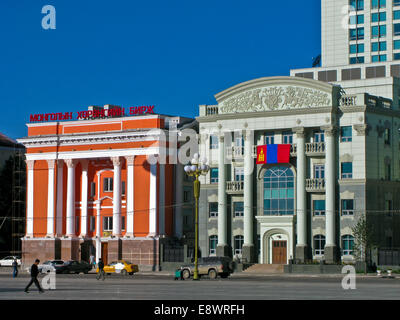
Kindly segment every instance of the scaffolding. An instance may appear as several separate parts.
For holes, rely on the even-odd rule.
[[[14,146],[12,181],[12,205],[11,228],[12,232],[11,237],[11,248],[10,255],[22,256],[22,251],[21,239],[25,234],[25,211],[26,189],[26,177],[25,154],[25,149],[18,145]]]

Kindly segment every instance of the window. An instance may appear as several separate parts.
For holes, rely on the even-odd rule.
[[[400,53],[396,53],[393,55],[393,59],[396,60],[400,60]]]
[[[210,173],[211,180],[211,184],[215,184],[218,183],[218,168],[211,168]]]
[[[385,8],[386,6],[386,0],[372,0],[371,3],[371,7],[372,9]]]
[[[273,132],[271,133],[266,133],[265,136],[265,144],[267,145],[274,144],[274,134]]]
[[[350,15],[350,19],[349,24],[354,25],[359,24],[363,24],[364,22],[364,15]]]
[[[395,23],[393,27],[394,33],[395,37],[396,36],[400,35],[400,23],[396,23],[396,25]]]
[[[393,48],[396,50],[400,49],[400,40],[394,40]]]
[[[325,139],[323,138],[325,137],[324,132],[320,131],[316,131],[315,133],[314,131],[314,142],[318,143],[320,142],[324,142]]]
[[[244,243],[244,237],[241,235],[239,235],[234,237],[234,254],[241,255],[242,251],[243,241]]]
[[[113,227],[113,217],[104,217],[103,220],[103,231],[112,231]]]
[[[364,44],[352,44],[354,45],[350,45],[350,54],[363,53],[364,53]]]
[[[96,184],[95,182],[91,182],[90,187],[90,197],[95,197],[96,193]]]
[[[375,52],[382,51],[386,51],[387,49],[387,45],[386,41],[381,41],[383,42],[373,42],[371,45],[371,51]]]
[[[361,68],[354,68],[350,69],[342,69],[342,79],[343,81],[348,80],[356,80],[361,79]]]
[[[185,188],[183,193],[184,199],[183,199],[185,203],[190,202],[191,200],[191,190],[189,188]]]
[[[387,61],[387,55],[376,55],[372,56],[372,62],[383,62]]]
[[[367,67],[366,70],[366,79],[375,78],[385,77],[386,75],[386,67],[384,66],[375,66],[373,67]]]
[[[211,135],[210,138],[210,149],[218,149],[218,136],[215,135]]]
[[[90,216],[89,230],[92,232],[96,231],[95,230],[95,216]]]
[[[244,215],[244,203],[242,202],[234,202],[234,217],[243,217]]]
[[[350,40],[363,40],[364,38],[364,28],[362,27],[360,28],[356,28],[348,30],[350,31],[349,37],[350,35]]]
[[[378,26],[372,26],[371,32],[371,36],[372,38],[376,38],[385,37],[386,35],[386,25],[380,25]]]
[[[346,235],[342,236],[342,246],[343,254],[344,256],[348,255],[352,255],[354,246],[354,237],[350,235]]]
[[[389,163],[385,163],[385,180],[390,181],[391,179],[391,166],[390,161]]]
[[[351,179],[352,177],[352,162],[344,162],[342,163],[341,164],[341,178],[344,179]]]
[[[393,20],[397,20],[400,19],[400,10],[395,10],[397,11],[393,11]]]
[[[386,145],[390,145],[391,139],[390,129],[389,128],[385,128],[384,131],[384,144]]]
[[[325,177],[325,166],[323,165],[314,165],[314,178],[317,179],[324,179]]]
[[[313,212],[314,216],[325,216],[325,200],[314,200],[313,203]]]
[[[244,168],[242,167],[235,167],[234,169],[234,173],[235,181],[244,181]]]
[[[380,12],[378,13],[372,13],[371,18],[371,20],[373,23],[378,22],[382,22],[386,21],[386,12]]]
[[[344,199],[346,200],[342,200],[341,205],[342,203],[342,212],[341,210],[342,216],[347,216],[354,215],[354,200],[350,199],[352,200]]]
[[[121,186],[121,195],[125,195],[126,193],[126,182],[124,181],[122,181]]]
[[[209,218],[214,218],[218,217],[218,202],[210,202],[209,205]]]
[[[283,143],[284,144],[293,144],[293,133],[290,131],[286,131],[282,133]]]
[[[352,64],[360,64],[364,63],[365,60],[364,57],[351,57],[349,63]]]
[[[359,11],[364,10],[364,0],[350,0],[349,3],[350,6],[354,8],[354,10],[355,10]]]
[[[324,254],[325,240],[325,236],[321,235],[318,235],[314,236],[314,255],[322,255]]]
[[[400,6],[400,0],[393,0],[393,6]]]
[[[294,215],[294,176],[293,172],[289,167],[277,166],[267,170],[264,175],[264,215]]]
[[[341,142],[351,142],[352,140],[352,127],[350,126],[343,126],[345,127],[341,127]]]
[[[103,192],[112,192],[113,190],[113,178],[104,178],[103,181]]]
[[[209,237],[209,255],[216,255],[216,251],[218,242],[218,236],[216,235],[214,235]]]
[[[125,227],[126,229],[125,224],[125,216],[122,216],[121,219],[121,230],[125,231]]]

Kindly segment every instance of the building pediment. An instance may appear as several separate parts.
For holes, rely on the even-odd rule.
[[[336,106],[337,102],[335,98],[340,88],[318,81],[293,77],[274,77],[270,78],[263,78],[250,81],[235,86],[220,93],[215,96],[218,102],[219,114],[226,114],[250,112],[256,112],[311,108]]]

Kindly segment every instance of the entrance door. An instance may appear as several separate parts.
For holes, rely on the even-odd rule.
[[[107,242],[103,242],[101,245],[101,257],[105,266],[106,265],[108,264],[108,244]]]
[[[286,264],[287,262],[287,241],[272,241],[272,264]]]

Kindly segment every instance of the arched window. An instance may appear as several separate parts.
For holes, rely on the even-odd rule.
[[[294,175],[292,170],[289,167],[277,166],[267,170],[264,175],[264,215],[294,215]]]
[[[325,236],[321,235],[318,235],[314,236],[314,255],[322,255],[324,254],[325,240]]]
[[[218,236],[216,235],[214,235],[209,237],[209,255],[216,255],[216,251],[218,240]]]
[[[343,235],[342,238],[342,245],[343,255],[351,255],[353,254],[354,242],[354,237],[351,235]]]
[[[234,237],[234,254],[239,254],[239,256],[242,252],[242,248],[244,240],[244,237],[242,235],[238,235]]]

